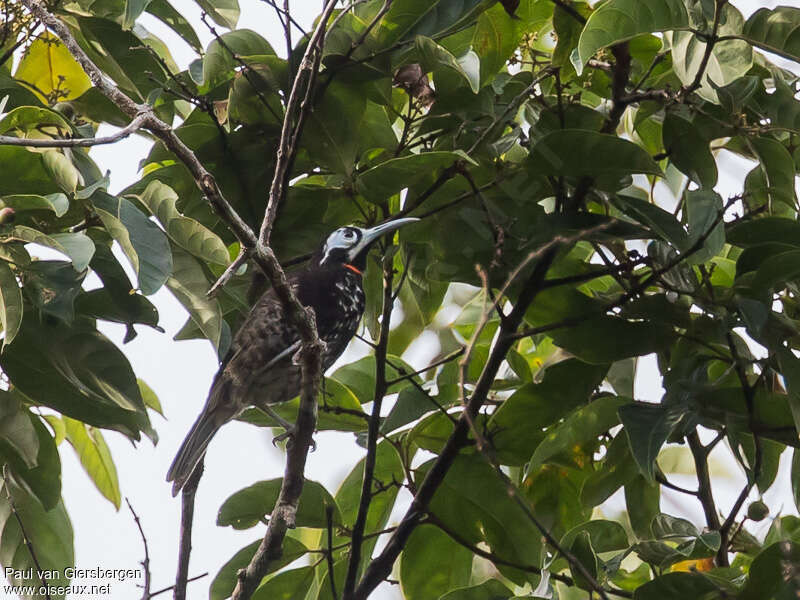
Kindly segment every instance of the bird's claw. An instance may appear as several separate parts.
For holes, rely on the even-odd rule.
[[[278,442],[287,441],[287,445],[292,443],[294,441],[296,432],[296,427],[292,427],[288,428],[282,433],[273,437],[272,442],[273,446],[277,447]],[[310,442],[310,448],[312,452],[316,450],[317,445],[313,437]]]

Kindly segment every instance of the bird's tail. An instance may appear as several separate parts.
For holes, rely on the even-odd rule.
[[[205,453],[208,445],[220,427],[234,415],[229,413],[227,403],[220,395],[226,395],[227,385],[214,385],[206,405],[184,440],[167,474],[166,481],[173,481],[172,495],[176,496],[186,482]]]

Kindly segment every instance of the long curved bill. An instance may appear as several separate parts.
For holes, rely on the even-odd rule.
[[[417,218],[408,217],[394,220],[383,223],[368,229],[362,230],[362,237],[358,245],[357,252],[367,247],[382,236],[388,233],[393,232],[406,225],[421,220]]]

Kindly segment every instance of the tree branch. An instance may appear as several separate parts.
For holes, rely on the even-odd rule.
[[[146,121],[146,115],[140,114],[133,119],[126,127],[111,135],[102,137],[86,138],[42,139],[34,139],[22,138],[11,136],[0,135],[0,145],[18,146],[44,148],[87,147],[114,143],[128,137],[142,128]]]
[[[704,75],[713,51],[715,45],[717,41],[717,36],[722,15],[722,10],[728,0],[716,0],[715,5],[715,11],[711,34],[706,42],[706,47],[695,77],[690,85],[681,90],[684,96],[696,91],[702,84],[702,79]]]
[[[139,518],[132,506],[128,498],[126,496],[125,500],[137,526],[144,546],[144,559],[140,562],[144,570],[144,580],[142,600],[148,600],[151,596],[150,588],[151,586],[151,574],[149,566],[150,562],[149,555],[148,543]]]
[[[368,513],[372,497],[371,493],[377,457],[377,441],[381,423],[380,413],[384,396],[389,388],[386,379],[386,361],[389,338],[391,315],[393,307],[392,294],[393,268],[391,261],[383,259],[383,299],[381,319],[381,328],[375,351],[375,361],[376,367],[373,406],[368,428],[364,469],[359,505],[351,536],[352,542],[348,567],[343,590],[343,600],[348,600],[352,597],[358,575],[363,541]]]

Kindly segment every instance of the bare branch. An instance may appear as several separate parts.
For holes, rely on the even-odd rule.
[[[83,147],[88,147],[114,143],[128,137],[142,128],[146,122],[147,116],[142,113],[133,119],[126,127],[111,135],[102,137],[86,138],[42,139],[34,139],[22,138],[11,136],[0,135],[0,145],[46,148]]]
[[[295,151],[299,133],[311,107],[310,102],[304,102],[300,107],[301,89],[305,86],[306,95],[313,90],[323,46],[327,23],[336,5],[336,0],[329,0],[326,5],[309,42],[294,80],[285,112],[277,154],[276,166],[269,192],[269,198],[259,237],[259,245],[268,245],[278,207],[285,193],[284,189],[292,157]],[[296,119],[292,116],[300,109]]]
[[[167,587],[160,589],[150,594],[146,600],[150,599],[172,590],[176,587],[172,585]],[[199,575],[187,579],[187,583],[193,582],[202,578],[208,576],[208,571]]]
[[[683,95],[687,95],[697,90],[702,84],[702,80],[717,41],[717,36],[722,15],[722,10],[728,0],[716,0],[715,7],[715,11],[711,34],[706,42],[705,50],[697,71],[695,78],[689,86],[682,88]]]
[[[144,572],[144,580],[142,600],[147,600],[152,597],[150,592],[151,582],[151,574],[149,566],[150,562],[149,555],[148,543],[139,518],[128,498],[126,496],[125,501],[133,517],[143,543],[144,549],[144,558],[141,562]]]
[[[340,600],[336,590],[335,573],[333,555],[333,517],[334,507],[331,505],[326,505],[327,545],[327,549],[325,555],[327,561],[328,573],[333,600]]]
[[[375,361],[376,367],[373,405],[367,433],[367,446],[359,505],[351,536],[352,542],[347,572],[343,592],[343,600],[351,598],[355,587],[361,556],[362,545],[372,493],[373,480],[377,457],[377,441],[381,423],[380,413],[384,396],[389,388],[386,379],[386,360],[389,338],[391,314],[393,306],[392,296],[393,267],[390,260],[383,259],[383,301],[381,319],[381,328],[375,351]]]
[[[224,286],[238,270],[250,257],[252,250],[248,248],[241,247],[238,255],[225,270],[222,274],[207,292],[207,297],[215,297],[220,288]]]

